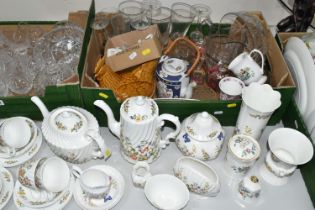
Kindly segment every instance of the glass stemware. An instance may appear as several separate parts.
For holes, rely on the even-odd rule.
[[[107,30],[110,20],[108,16],[107,16],[105,12],[99,11],[101,12],[96,13],[94,20],[91,25],[92,30],[93,28],[93,33],[94,39],[96,42],[97,46],[100,46],[101,51],[101,55],[104,49],[106,41],[107,40],[109,36]]]
[[[207,5],[201,4],[196,4],[192,6],[196,9],[197,13],[197,19],[196,26],[195,30],[190,33],[190,36],[191,40],[200,45],[203,45],[205,41],[204,38],[203,30],[203,26],[207,24],[207,25],[211,26],[212,24],[211,17],[210,19],[211,9]]]
[[[171,22],[172,23],[171,32],[170,38],[173,40],[181,36],[185,36],[186,35],[188,31],[190,26],[197,14],[197,12],[195,8],[188,4],[180,2],[175,2],[177,3],[173,3],[171,7],[172,11]]]

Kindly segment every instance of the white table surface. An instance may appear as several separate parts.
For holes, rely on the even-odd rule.
[[[307,210],[314,209],[299,169],[296,171],[289,181],[287,185],[278,187],[269,185],[260,179],[262,186],[262,190],[259,202],[255,204],[248,204],[244,206],[237,198],[235,193],[232,189],[233,181],[227,176],[223,170],[223,161],[226,151],[227,139],[232,135],[233,127],[225,127],[226,137],[223,149],[217,159],[206,162],[216,170],[219,176],[221,184],[221,190],[217,197],[209,198],[190,193],[190,200],[184,210],[203,210],[215,209],[228,210],[232,209],[234,210],[247,208],[248,209],[256,209],[267,210],[265,209]],[[124,195],[119,203],[112,209],[126,210],[147,209],[145,210],[155,209],[147,200],[142,189],[134,187],[132,183],[130,173],[132,169],[132,165],[127,162],[121,157],[119,149],[119,141],[109,132],[108,128],[101,128],[101,134],[112,151],[112,157],[105,162],[104,160],[95,160],[79,165],[83,169],[87,168],[93,165],[102,164],[107,164],[113,166],[121,172],[126,182],[125,191]],[[162,153],[159,159],[150,165],[152,175],[162,173],[173,174],[173,167],[177,159],[182,155],[173,142]],[[276,126],[267,127],[260,141],[262,148],[262,155],[251,172],[259,177],[259,175],[256,171],[261,165],[267,150],[266,145],[267,137],[272,130],[283,126],[280,124]],[[44,141],[40,150],[33,158],[48,156],[52,156],[53,154]],[[72,210],[80,209],[72,197],[70,203],[63,209]],[[4,209],[8,209],[13,210],[17,209],[13,202],[13,197]],[[8,168],[16,181],[17,169],[18,167]],[[170,129],[166,128],[163,132],[164,133]],[[41,124],[39,121],[37,125]]]

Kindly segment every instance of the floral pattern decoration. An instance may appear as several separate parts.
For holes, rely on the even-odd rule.
[[[255,77],[253,76],[255,75],[253,71],[251,71],[249,67],[244,67],[246,68],[241,69],[238,75],[236,76],[239,78],[243,81],[250,79],[251,77]]]

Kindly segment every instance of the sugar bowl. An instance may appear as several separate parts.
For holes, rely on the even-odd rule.
[[[222,127],[219,122],[215,117],[204,111],[200,113],[196,113],[190,116],[183,121],[181,130],[179,134],[176,139],[176,143],[178,147],[184,155],[197,158],[201,160],[208,160],[215,159],[219,154],[222,148],[223,143],[224,139],[225,133]]]

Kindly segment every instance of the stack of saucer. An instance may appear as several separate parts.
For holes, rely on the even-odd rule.
[[[41,131],[37,127],[34,121],[28,118],[24,117],[13,117],[5,120],[0,123],[0,164],[4,167],[11,167],[19,165],[30,159],[39,151],[42,141],[42,135]]]
[[[2,167],[0,167],[0,209],[4,209],[5,206],[9,201],[12,195],[14,184],[13,178],[10,172],[6,169]]]
[[[72,197],[72,193],[70,189],[73,182],[70,172],[70,170],[65,161],[57,157],[51,157],[49,158],[42,158],[35,160],[28,161],[19,167],[16,184],[15,185],[13,197],[14,197],[14,202],[18,209],[28,210],[35,209],[42,209],[49,210],[62,209],[68,204]]]

